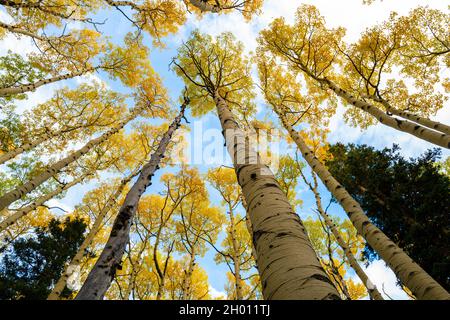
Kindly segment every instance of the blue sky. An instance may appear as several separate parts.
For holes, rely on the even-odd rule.
[[[438,0],[386,0],[376,3],[369,7],[362,5],[362,0],[337,1],[333,0],[266,0],[262,14],[247,24],[238,12],[227,15],[205,15],[202,20],[190,15],[186,24],[180,28],[179,32],[164,39],[167,48],[162,49],[156,48],[151,50],[151,59],[154,69],[160,74],[174,104],[178,104],[178,98],[184,86],[183,82],[170,70],[169,65],[182,41],[187,39],[191,31],[196,28],[215,36],[225,31],[231,31],[244,43],[246,54],[256,49],[256,38],[259,31],[268,25],[273,18],[284,16],[287,21],[293,21],[295,10],[300,4],[305,3],[316,5],[330,27],[342,26],[347,28],[346,40],[353,41],[357,39],[361,31],[370,26],[386,19],[391,11],[395,10],[401,14],[407,14],[409,10],[421,4],[447,11],[446,1]],[[405,157],[417,156],[433,145],[408,135],[380,125],[373,126],[364,131],[347,125],[342,118],[344,107],[340,106],[336,115],[331,119],[329,141],[335,142],[367,144],[376,148],[391,147],[393,142],[399,144]],[[117,81],[111,81],[102,73],[46,86],[29,95],[29,99],[18,103],[20,112],[39,102],[43,102],[51,96],[53,91],[66,85],[75,86],[81,82],[96,79],[106,82],[113,90],[126,91]],[[109,19],[100,28],[103,33],[110,36],[115,41],[120,42],[125,34],[133,29],[132,25],[117,11],[100,12],[97,20]],[[382,262],[376,262],[367,269],[368,274],[379,287],[384,283],[386,291],[394,298],[406,298],[405,294],[395,286],[395,278]],[[225,265],[216,265],[213,260],[215,252],[211,249],[199,264],[207,270],[213,290],[217,292],[223,291],[227,269]],[[83,195],[87,190],[95,187],[97,183],[93,182],[82,186],[75,187],[69,191],[64,199],[58,201],[58,205],[70,209],[80,202]],[[0,42],[0,55],[5,54],[8,49],[24,54],[33,50],[32,44],[25,39],[17,40],[11,36]],[[297,190],[298,197],[302,198],[303,206],[297,210],[302,218],[312,215],[315,205],[313,197],[302,183]],[[214,129],[221,131],[219,122],[215,114],[211,113],[195,121],[205,130]],[[267,116],[277,122],[270,114],[260,96],[256,100],[259,111],[255,118],[262,119]],[[434,117],[445,123],[450,123],[450,108],[449,103]],[[146,193],[157,193],[160,189],[159,177],[167,170],[161,170],[154,178],[154,182]],[[219,193],[209,188],[212,203],[220,205]],[[335,204],[330,212],[343,218],[345,213]],[[322,185],[320,189],[324,199],[323,203],[328,203],[330,196]],[[218,167],[219,163],[211,166],[203,164],[197,167],[204,173],[209,167]],[[9,18],[0,10],[0,18],[3,22]],[[150,36],[146,35],[145,43],[152,48]],[[188,117],[192,125],[194,120],[188,113]],[[450,152],[444,151],[444,156],[449,156]],[[75,23],[71,28],[78,28]]]

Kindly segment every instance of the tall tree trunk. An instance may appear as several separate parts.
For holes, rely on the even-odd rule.
[[[409,288],[418,299],[450,299],[450,294],[393,242],[378,228],[370,222],[360,206],[337,180],[332,176],[324,165],[320,162],[301,137],[288,122],[284,114],[276,108],[274,108],[280,118],[283,125],[297,145],[304,158],[312,169],[319,177],[324,184],[334,197],[341,205],[349,217],[359,234],[363,236],[369,244],[390,267],[405,286]]]
[[[174,120],[161,140],[155,153],[153,153],[150,160],[142,169],[139,177],[128,193],[121,208],[115,220],[108,240],[103,251],[87,278],[83,286],[76,297],[77,300],[98,300],[103,298],[113,279],[117,268],[120,266],[125,247],[128,242],[130,229],[132,220],[135,215],[139,201],[146,188],[151,184],[151,180],[160,163],[176,129],[180,126],[184,113],[189,101],[185,99],[179,114]]]
[[[129,7],[137,11],[141,11],[143,9],[133,1],[126,1],[128,0],[123,1],[105,0],[105,2],[109,4],[111,6],[118,7],[122,6]]]
[[[412,122],[405,120],[401,120],[397,118],[390,116],[374,105],[358,99],[353,96],[344,90],[338,87],[335,83],[328,79],[315,78],[316,80],[325,85],[338,95],[340,97],[350,104],[373,116],[381,123],[397,130],[411,134],[421,139],[436,145],[446,148],[450,148],[450,135],[438,132],[427,128],[421,125],[412,123]]]
[[[99,137],[91,140],[80,149],[78,151],[74,152],[50,166],[41,174],[22,185],[0,197],[0,210],[1,210],[7,207],[12,203],[20,199],[25,195],[36,189],[36,188],[66,167],[86,154],[94,147],[99,145],[108,139],[109,137],[118,132],[129,122],[138,116],[143,109],[143,108],[132,110],[132,113],[124,120],[120,122],[114,127]]]
[[[240,273],[241,271],[240,264],[240,260],[239,245],[236,238],[236,227],[233,210],[229,204],[230,226],[230,235],[232,240],[233,254],[232,256],[233,260],[234,270],[235,284],[236,300],[243,300],[242,286],[242,282]]]
[[[2,164],[29,150],[33,149],[33,148],[57,135],[57,134],[52,133],[50,132],[46,132],[40,137],[32,142],[26,143],[17,148],[6,153],[1,155],[0,158],[0,164]]]
[[[250,217],[248,212],[247,205],[247,204],[243,195],[241,195],[241,200],[243,208],[244,207],[246,215],[246,226],[249,233],[252,238],[253,232],[253,231]],[[253,258],[256,264],[257,261],[257,259],[256,250],[253,241],[251,241],[252,253]]]
[[[10,32],[18,34],[23,35],[39,40],[43,41],[47,40],[45,38],[31,32],[27,30],[11,25],[5,23],[0,21],[0,28],[2,28],[7,30]]]
[[[183,280],[182,289],[182,300],[188,300],[190,295],[190,291],[192,283],[192,275],[194,271],[195,265],[195,252],[193,247],[190,254],[190,256],[188,270],[185,271],[185,276]]]
[[[387,101],[383,99],[371,96],[367,97],[380,103],[385,107],[388,112],[399,117],[412,121],[429,128],[444,134],[450,135],[450,126],[444,124],[437,121],[430,120],[430,119],[413,114],[407,111],[402,111],[395,108]]]
[[[358,263],[350,248],[344,240],[341,235],[341,234],[332,220],[329,216],[324,210],[322,204],[320,195],[317,189],[318,185],[316,174],[312,172],[314,184],[313,185],[309,183],[308,184],[311,190],[314,194],[317,207],[319,213],[324,220],[326,225],[330,229],[334,236],[338,244],[342,249],[350,265],[354,270],[364,285],[367,289],[370,297],[374,300],[384,300],[381,294]]]
[[[12,87],[0,88],[0,97],[10,96],[12,95],[35,91],[38,88],[45,85],[63,80],[74,78],[83,75],[87,73],[92,72],[100,67],[95,68],[90,68],[77,72],[68,73],[54,77],[42,80],[36,81],[36,82]]]
[[[69,183],[60,185],[53,191],[39,198],[33,202],[29,205],[20,209],[16,212],[5,219],[0,223],[0,233],[10,226],[17,222],[18,220],[26,215],[31,212],[35,210],[46,202],[52,199],[63,192],[80,183],[91,174],[85,174],[75,179]]]
[[[228,149],[234,164],[237,179],[247,203],[253,231],[252,236],[257,256],[257,264],[262,284],[262,288],[265,299],[315,299],[319,300],[328,299],[340,299],[339,294],[321,266],[300,219],[293,209],[270,169],[262,164],[256,151],[247,144],[244,133],[235,120],[225,100],[216,91],[214,98]],[[235,138],[242,142],[236,144]]]
[[[18,8],[40,8],[42,5],[42,1],[33,2],[29,1],[25,1],[9,0],[0,0],[0,5],[12,7],[17,9]]]
[[[141,171],[136,170],[128,176],[122,180],[120,184],[116,190],[107,200],[103,207],[98,214],[91,228],[83,242],[79,248],[76,254],[68,265],[51,292],[46,300],[58,300],[60,295],[64,289],[70,276],[70,271],[75,269],[76,267],[80,265],[81,261],[85,254],[87,249],[99,231],[102,223],[109,212],[112,208],[117,202],[127,184]]]

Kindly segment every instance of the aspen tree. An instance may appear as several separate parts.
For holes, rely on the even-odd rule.
[[[436,10],[425,8],[414,9],[408,17],[399,17],[393,12],[388,20],[363,32],[358,41],[349,45],[343,44],[338,44],[338,51],[343,57],[343,72],[345,79],[339,81],[341,88],[355,96],[379,104],[388,114],[411,121],[438,132],[445,134],[450,134],[450,127],[437,121],[428,119],[442,108],[446,98],[436,87],[440,81],[441,64],[445,64],[444,56],[450,45],[450,40],[446,39],[446,34],[442,27],[446,25],[450,27],[448,22],[449,16]],[[400,67],[400,79],[396,76],[391,75],[394,67]],[[414,81],[414,88],[406,86],[405,81]],[[411,32],[415,32],[415,36],[410,36]],[[358,122],[356,113],[353,117]]]
[[[96,66],[92,65],[92,60],[101,53],[106,53],[107,47],[103,40],[98,32],[86,30],[76,30],[69,34],[57,40],[49,42],[37,40],[38,49],[39,53],[32,53],[28,54],[28,59],[34,69],[42,73],[41,78],[36,81],[32,81],[27,77],[13,83],[8,84],[8,81],[0,86],[0,97],[8,97],[33,91],[42,86],[60,81],[77,77],[100,69],[103,67],[110,68],[119,66],[113,61],[109,61],[112,63],[102,63]],[[51,77],[46,77],[48,73]]]
[[[143,108],[139,108],[133,110],[125,119],[119,122],[111,129],[100,136],[91,140],[80,149],[70,154],[66,157],[47,167],[43,173],[0,197],[0,210],[4,209],[12,203],[18,200],[28,193],[32,191],[56,174],[60,172],[61,170],[77,160],[90,151],[90,150],[104,142],[111,136],[120,131],[127,123],[131,121],[143,112]]]
[[[2,232],[7,228],[18,220],[26,215],[31,212],[35,210],[49,200],[50,200],[57,196],[63,192],[80,183],[87,178],[88,175],[84,175],[79,177],[68,183],[60,185],[53,191],[40,197],[34,201],[30,204],[22,208],[21,208],[11,215],[7,216],[5,219],[0,222],[0,232]]]
[[[150,239],[155,238],[155,232],[159,226],[159,221],[158,217],[159,211],[164,205],[164,200],[162,196],[156,195],[143,196],[139,204],[135,222],[131,230],[132,235],[137,235],[137,240],[130,239],[127,252],[127,257],[124,262],[122,270],[118,271],[115,280],[118,288],[121,284],[124,289],[120,291],[121,299],[127,300],[130,299],[139,299],[141,300],[150,299],[155,295],[157,283],[156,276],[152,269],[152,255],[154,251],[150,243]],[[122,275],[127,278],[121,281],[118,279]],[[108,298],[111,290],[108,290]]]
[[[139,174],[139,170],[136,170],[123,179],[121,181],[115,192],[110,196],[100,212],[98,214],[93,224],[80,247],[79,247],[78,251],[67,266],[57,283],[55,285],[47,299],[50,300],[55,300],[59,299],[59,296],[65,287],[68,279],[71,274],[80,263],[87,249],[96,235],[100,228],[102,223],[107,215],[110,211],[112,207],[116,204],[123,191],[127,185],[133,178]]]
[[[234,171],[230,168],[220,167],[220,168],[208,171],[207,179],[220,194],[222,198],[222,203],[227,211],[228,219],[227,236],[223,244],[224,250],[217,250],[216,261],[224,260],[229,267],[232,263],[231,273],[234,278],[234,295],[237,300],[242,300],[246,298],[243,291],[244,279],[243,281],[244,270],[252,267],[251,251],[246,249],[252,246],[250,237],[246,238],[244,230],[247,226],[244,226],[244,221],[236,213],[236,207],[240,204],[242,195],[239,189]],[[227,262],[231,259],[231,263]]]
[[[318,176],[337,201],[339,202],[349,217],[359,234],[363,236],[369,244],[391,268],[403,284],[419,299],[448,299],[450,294],[430,276],[368,219],[361,207],[330,173],[326,167],[319,159],[315,152],[310,148],[301,134],[295,130],[288,116],[292,110],[286,104],[286,97],[290,96],[295,87],[292,82],[279,86],[277,81],[271,83],[270,78],[274,74],[271,74],[267,64],[263,61],[259,63],[260,76],[262,79],[265,97],[267,101],[278,116],[284,128],[288,131],[289,135],[296,144],[300,151],[303,157],[311,168]],[[277,95],[271,94],[272,85],[275,85]],[[281,75],[279,68],[275,74]],[[298,102],[289,104],[298,106]],[[303,108],[302,103],[299,108]]]
[[[178,209],[185,202],[195,195],[200,198],[206,199],[206,191],[204,185],[201,180],[197,170],[183,167],[178,175],[166,174],[161,179],[164,183],[166,189],[164,193],[165,198],[163,204],[159,209],[158,216],[158,226],[155,232],[155,242],[153,248],[153,263],[158,279],[158,288],[156,296],[156,300],[162,299],[166,288],[166,283],[169,261],[173,252],[177,249],[181,251],[179,245],[174,245],[177,240],[175,233],[182,233],[184,232],[177,230],[181,228],[175,223],[174,218],[175,215],[179,216]],[[190,259],[188,273],[193,271],[196,256],[191,247],[189,259]],[[158,251],[160,245],[164,245],[167,254],[162,263]],[[186,288],[190,276],[185,276],[186,281],[182,284]]]
[[[262,31],[259,40],[260,46],[259,50],[268,52],[288,63],[290,68],[305,75],[305,80],[309,88],[315,86],[325,91],[330,90],[337,96],[343,99],[346,104],[354,107],[350,112],[362,111],[363,115],[370,116],[371,121],[375,120],[394,129],[408,133],[429,142],[445,148],[450,148],[450,135],[434,130],[434,124],[432,129],[420,124],[425,122],[419,119],[416,123],[403,118],[398,118],[390,115],[389,110],[382,110],[386,103],[380,104],[379,99],[375,100],[366,99],[367,93],[362,93],[353,87],[348,88],[345,86],[351,78],[336,73],[337,67],[341,65],[344,58],[340,56],[339,51],[344,33],[343,28],[333,29],[327,29],[323,18],[314,6],[304,5],[297,9],[296,22],[294,26],[289,25],[281,18],[274,20],[269,29]],[[377,66],[381,66],[379,72],[374,73],[379,82],[382,69],[385,64],[383,59],[389,56],[385,56],[372,67],[376,70]]]
[[[178,60],[174,62],[178,74],[183,77],[190,93],[194,115],[204,114],[215,107],[220,120],[228,149],[234,164],[238,182],[246,199],[253,230],[253,239],[257,256],[257,263],[261,279],[264,297],[268,299],[339,299],[337,292],[321,267],[299,217],[292,208],[269,168],[260,162],[257,153],[245,143],[245,135],[238,123],[230,107],[252,110],[253,86],[250,76],[249,61],[241,55],[243,44],[237,44],[231,34],[222,34],[213,42],[211,37],[194,32],[189,40],[179,49]]]
[[[41,48],[42,54],[31,54],[30,60],[36,69],[50,73],[51,77],[32,82],[18,83],[5,87],[0,87],[0,97],[12,97],[16,95],[34,91],[40,87],[52,83],[77,77],[100,70],[104,71],[112,77],[120,80],[125,85],[133,88],[142,83],[145,78],[154,75],[154,71],[151,67],[148,56],[149,50],[142,43],[142,36],[137,37],[131,33],[127,34],[124,39],[124,46],[120,47],[110,42],[103,41],[98,33],[90,31],[80,32],[76,37],[82,37],[81,42],[86,42],[86,44],[79,44],[75,40],[76,45],[66,44],[66,47],[55,49],[52,45],[48,45],[48,48]],[[83,50],[83,46],[88,48]]]
[[[11,148],[6,152],[0,155],[0,165],[43,144],[45,145],[39,149],[39,154],[44,153],[44,149],[50,153],[54,153],[62,150],[70,140],[78,140],[93,134],[102,129],[111,125],[120,120],[119,114],[125,112],[124,103],[125,97],[109,90],[106,90],[104,86],[96,84],[92,85],[83,84],[74,90],[64,89],[57,91],[52,99],[25,112],[20,119],[20,124],[26,124],[27,131],[21,133],[21,144]]]
[[[182,118],[189,101],[185,96],[185,101],[181,107],[180,112],[171,124],[161,140],[157,149],[148,163],[144,165],[138,178],[128,193],[122,205],[114,222],[109,239],[103,251],[75,299],[80,300],[102,299],[113,279],[117,269],[121,264],[122,257],[129,238],[129,233],[132,219],[135,214],[140,198],[150,184],[155,171],[159,168],[160,163],[176,129],[180,127]]]
[[[177,213],[181,219],[176,225],[177,232],[181,241],[182,248],[178,246],[181,252],[185,252],[188,256],[188,267],[185,271],[182,284],[182,294],[181,299],[186,300],[192,296],[192,285],[194,274],[197,268],[197,259],[206,253],[206,242],[215,242],[221,227],[224,221],[224,216],[219,208],[210,206],[206,189],[202,194],[198,192],[191,195],[184,200],[177,209]]]
[[[322,201],[318,189],[318,183],[316,174],[313,171],[312,175],[313,179],[313,183],[307,181],[306,177],[302,173],[303,180],[314,194],[317,210],[324,221],[326,225],[331,231],[340,247],[341,247],[350,265],[356,273],[366,288],[372,300],[384,300],[381,294],[376,287],[370,280],[368,276],[359,264],[352,252],[350,245],[346,243],[341,234],[337,228],[331,217],[326,213],[322,205]]]

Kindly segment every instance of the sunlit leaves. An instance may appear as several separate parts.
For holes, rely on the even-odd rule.
[[[230,107],[237,111],[252,112],[255,107],[252,101],[254,97],[253,86],[250,71],[250,60],[242,55],[243,49],[243,44],[237,41],[231,33],[224,33],[215,38],[208,35],[202,34],[198,31],[194,31],[189,40],[184,43],[178,51],[178,56],[174,66],[175,70],[185,81],[191,100],[191,107],[194,115],[202,115],[213,109],[215,105],[213,98],[216,92],[228,102]]]
[[[7,56],[0,56],[0,88],[4,88],[16,86],[32,82],[39,80],[43,78],[45,74],[42,70],[35,65],[29,61],[25,60],[22,56],[16,53],[9,51]],[[15,96],[16,99],[25,99],[27,96],[23,94]],[[3,104],[2,100],[0,100],[0,104]],[[9,99],[7,98],[1,98],[4,99]]]
[[[100,33],[94,30],[85,29],[75,30],[66,35],[59,37],[51,38],[43,40],[37,40],[37,45],[40,51],[31,54],[30,59],[33,63],[41,69],[53,74],[57,74],[61,72],[77,72],[89,69],[93,67],[93,60],[99,53],[104,52],[106,48],[106,44]]]
[[[295,24],[291,26],[287,24],[283,18],[277,18],[271,24],[269,29],[262,31],[259,41],[262,49],[266,50],[279,57],[283,57],[291,66],[299,70],[306,71],[314,77],[332,76],[333,72],[333,64],[337,62],[337,45],[341,42],[345,32],[344,28],[332,29],[327,29],[325,25],[325,20],[314,6],[308,5],[302,5],[297,10]]]

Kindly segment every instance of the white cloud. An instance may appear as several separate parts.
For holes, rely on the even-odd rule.
[[[397,285],[397,279],[395,275],[391,269],[381,260],[373,261],[368,267],[362,267],[372,282],[377,288],[384,297],[385,299],[389,299],[389,297],[395,300],[408,300],[410,299],[406,293]],[[383,292],[383,286],[385,292]]]
[[[220,291],[216,289],[210,285],[209,288],[209,293],[212,299],[225,298],[227,296],[225,292]]]
[[[110,89],[111,89],[107,82],[106,82],[97,75],[99,74],[93,73],[91,72],[78,77],[74,78],[75,82],[77,85],[84,84],[96,83],[105,85],[105,88]]]
[[[62,214],[71,212],[75,209],[74,208],[66,204],[65,201],[63,202],[60,200],[56,199],[52,199],[46,202],[46,206],[52,208],[53,212],[56,214]],[[65,212],[61,211],[64,210]]]

